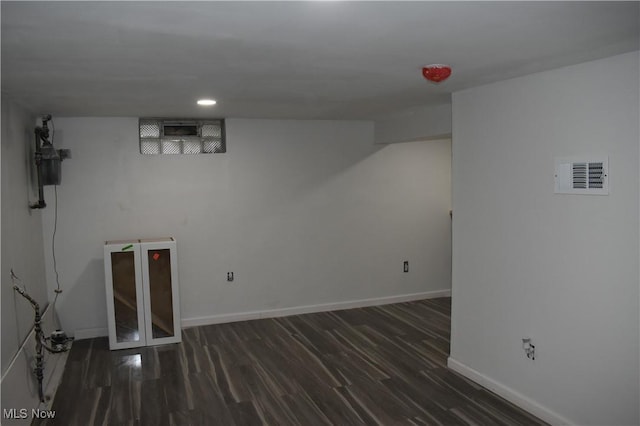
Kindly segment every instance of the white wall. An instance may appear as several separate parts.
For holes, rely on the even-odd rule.
[[[445,138],[450,139],[452,126],[451,121],[451,103],[449,102],[440,105],[420,107],[401,111],[379,119],[375,120],[375,142],[383,144],[432,139],[440,139]]]
[[[73,158],[63,163],[62,184],[59,189],[58,261],[60,276],[68,290],[58,307],[61,320],[68,330],[106,328],[106,315],[102,247],[104,240],[172,235],[177,238],[182,318],[197,321],[216,316],[402,295],[450,289],[450,140],[419,142],[380,147],[373,144],[373,125],[368,122],[246,120],[227,119],[228,153],[209,156],[143,156],[138,153],[137,118],[54,118],[58,146],[72,149]],[[52,210],[46,210],[43,220],[46,245],[52,229]],[[410,274],[402,273],[402,261],[410,260]],[[226,271],[235,271],[235,282],[226,283]],[[48,256],[48,283],[53,279]]]
[[[16,283],[25,287],[27,291],[40,305],[42,313],[47,306],[47,296],[45,276],[43,237],[40,211],[29,209],[29,205],[37,200],[33,161],[34,141],[33,132],[35,121],[33,116],[3,95],[2,99],[1,166],[1,300],[2,304],[1,319],[2,408],[34,408],[38,406],[37,382],[32,371],[35,351],[32,329],[35,312],[29,303],[14,291],[10,273],[11,268],[21,281]],[[43,327],[48,333],[54,329],[52,314],[43,316]],[[3,420],[3,424],[29,424],[31,419],[20,421]],[[52,368],[45,368],[45,383],[49,381]],[[47,357],[49,367],[54,365],[57,357]],[[28,338],[23,348],[22,343]]]
[[[639,378],[639,179],[639,52],[632,53],[536,74],[455,93],[453,97],[453,301],[451,366],[510,396],[554,422],[567,421],[577,424],[638,424]],[[554,195],[554,157],[600,154],[609,156],[610,196]],[[520,344],[523,337],[532,337],[538,353],[535,362],[526,358]]]

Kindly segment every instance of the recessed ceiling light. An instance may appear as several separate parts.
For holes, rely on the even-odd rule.
[[[198,106],[199,105],[206,106],[216,105],[216,101],[211,99],[201,99],[197,101]]]

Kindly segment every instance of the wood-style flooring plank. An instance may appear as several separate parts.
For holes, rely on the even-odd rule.
[[[450,345],[450,297],[389,305],[196,327],[183,330],[183,342],[179,344],[113,351],[109,351],[106,337],[74,342],[53,405],[57,418],[32,422],[38,426],[115,426],[120,425],[151,426],[354,425],[543,425],[542,421],[445,367]]]

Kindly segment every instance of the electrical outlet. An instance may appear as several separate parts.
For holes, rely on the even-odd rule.
[[[530,338],[523,338],[522,341],[522,345],[524,351],[528,359],[535,360],[535,345],[532,344]]]
[[[228,272],[227,275],[227,281],[230,282],[234,281],[234,272]]]
[[[408,261],[404,261],[403,265],[403,269],[404,273],[408,273],[409,271],[409,263]]]

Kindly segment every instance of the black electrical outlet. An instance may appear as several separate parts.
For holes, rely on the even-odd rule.
[[[409,271],[409,263],[408,261],[404,261],[403,266],[403,271],[406,273],[410,272]]]
[[[232,272],[228,272],[227,275],[227,280],[228,282],[232,282],[234,279],[234,273]]]

